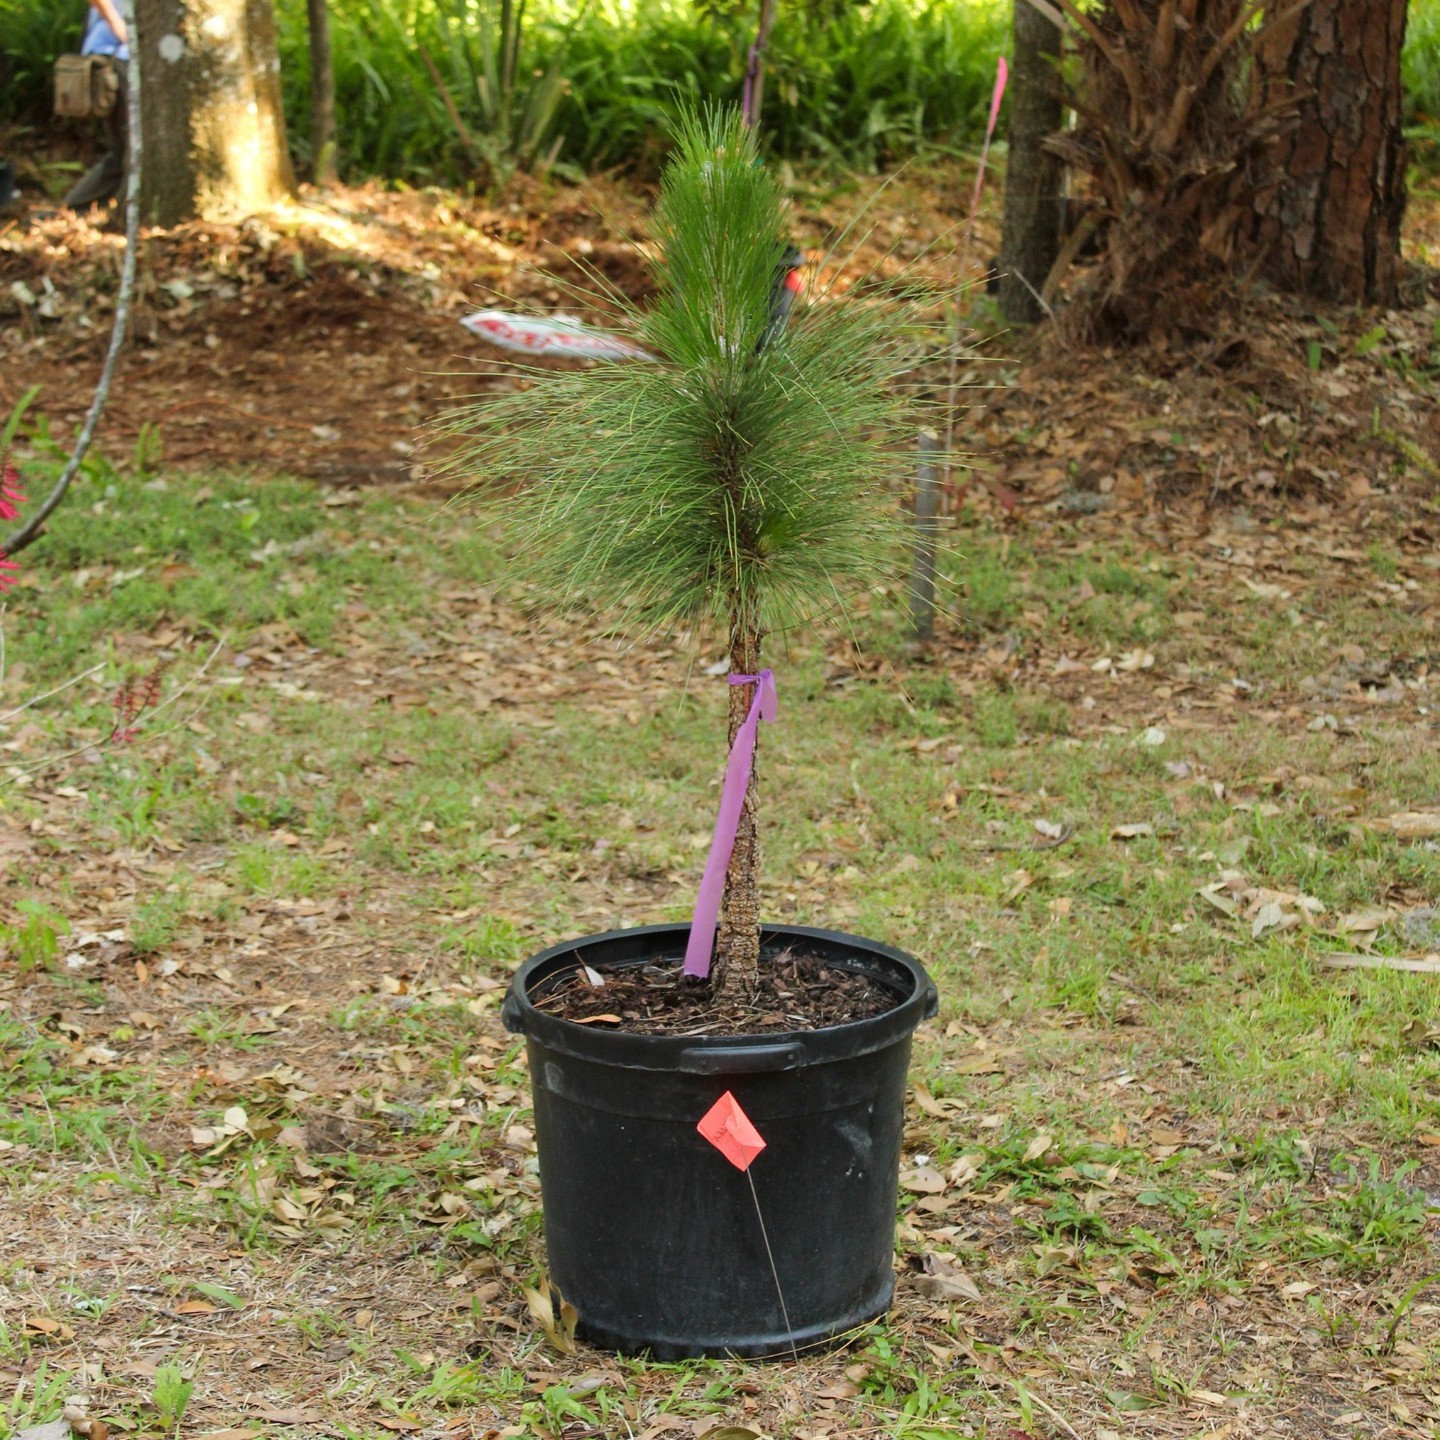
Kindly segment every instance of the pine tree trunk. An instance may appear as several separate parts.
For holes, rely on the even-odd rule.
[[[313,176],[315,183],[324,189],[337,183],[334,77],[327,0],[307,0],[312,124]]]
[[[754,994],[758,981],[760,926],[758,883],[759,847],[757,820],[758,736],[756,753],[727,873],[712,973],[713,993],[719,998],[747,1001]],[[737,608],[731,635],[730,673],[758,675],[761,653],[761,636],[757,617]],[[755,699],[755,685],[730,686],[728,736],[731,749]]]
[[[137,28],[146,83],[143,92],[142,129],[146,157],[140,209],[144,223],[166,226],[194,218],[222,218],[264,210],[294,192],[294,178],[286,144],[272,0],[137,0]]]
[[[1013,64],[1011,69],[1009,139],[1005,186],[1000,292],[1000,307],[1005,319],[1015,324],[1039,321],[1045,313],[1039,295],[1058,254],[1061,240],[1063,162],[1046,148],[1043,142],[1062,128],[1064,114],[1057,65],[1061,47],[1061,30],[1025,0],[1013,0]]]
[[[1299,124],[1280,141],[1276,156],[1280,180],[1263,188],[1255,198],[1250,238],[1270,279],[1283,288],[1327,299],[1388,305],[1397,302],[1400,267],[1400,231],[1405,205],[1405,151],[1402,129],[1401,55],[1406,21],[1406,0],[1313,0],[1303,11],[1264,35],[1258,57],[1267,101],[1292,93],[1300,96]]]

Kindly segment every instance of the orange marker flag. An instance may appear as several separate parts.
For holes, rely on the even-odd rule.
[[[698,1123],[697,1128],[700,1134],[713,1145],[739,1170],[745,1171],[767,1145],[743,1111],[731,1092],[726,1091]]]

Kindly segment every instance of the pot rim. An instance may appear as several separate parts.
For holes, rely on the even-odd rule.
[[[723,1036],[648,1035],[601,1029],[543,1013],[529,998],[539,982],[587,960],[584,952],[605,951],[592,957],[602,964],[640,964],[662,953],[680,956],[691,927],[686,923],[669,923],[614,930],[562,942],[531,956],[515,973],[500,1012],[505,1027],[550,1049],[582,1059],[631,1068],[685,1071],[700,1074],[730,1074],[795,1069],[803,1065],[848,1059],[883,1049],[907,1037],[938,1010],[938,989],[920,962],[903,951],[863,936],[805,926],[761,925],[762,954],[778,942],[806,941],[826,959],[849,961],[892,988],[909,988],[897,1005],[879,1015],[816,1029]]]

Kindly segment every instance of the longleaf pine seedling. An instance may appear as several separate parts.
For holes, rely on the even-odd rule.
[[[889,572],[901,550],[894,481],[916,424],[899,381],[914,350],[915,298],[875,289],[859,300],[822,294],[778,324],[775,305],[787,273],[786,205],[775,177],[758,161],[755,140],[736,113],[716,110],[681,120],[654,216],[656,300],[645,311],[629,310],[627,327],[654,362],[603,362],[571,374],[537,370],[525,389],[452,416],[448,427],[469,437],[461,462],[501,503],[511,539],[538,594],[560,608],[605,609],[636,633],[707,623],[723,626],[734,676],[758,676],[766,637],[796,630],[841,607],[847,587]],[[755,772],[752,767],[725,884],[711,980],[715,995],[746,997],[757,984],[760,942]],[[751,683],[730,689],[729,735],[732,746],[755,696]]]

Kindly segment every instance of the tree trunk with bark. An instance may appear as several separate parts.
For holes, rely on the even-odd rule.
[[[327,0],[307,0],[313,159],[313,179],[322,189],[338,182],[336,144],[334,77]]]
[[[196,218],[226,218],[266,209],[294,192],[295,182],[285,138],[273,0],[137,0],[137,29],[146,82],[142,99],[142,130],[146,159],[140,209],[144,223],[165,226]]]
[[[725,881],[720,925],[712,966],[712,985],[715,996],[747,1000],[753,996],[758,979],[760,924],[758,887],[759,845],[757,818],[758,764],[758,737],[757,748]],[[758,618],[747,608],[737,603],[732,622],[730,664],[731,674],[759,675],[761,656],[761,637]],[[727,748],[732,749],[756,695],[755,685],[730,685]]]
[[[1269,100],[1293,94],[1298,104],[1298,125],[1280,140],[1276,158],[1279,177],[1255,196],[1249,239],[1271,280],[1283,288],[1335,300],[1393,305],[1398,298],[1401,223],[1405,206],[1405,151],[1402,128],[1401,56],[1406,22],[1406,0],[1312,0],[1308,6],[1269,29],[1257,49],[1258,70]]]
[[[1000,291],[1000,307],[1006,321],[1031,324],[1046,313],[1039,295],[1061,248],[1063,162],[1043,143],[1062,129],[1064,112],[1057,66],[1061,48],[1061,29],[1025,0],[1014,0],[1008,156],[1005,182]]]

